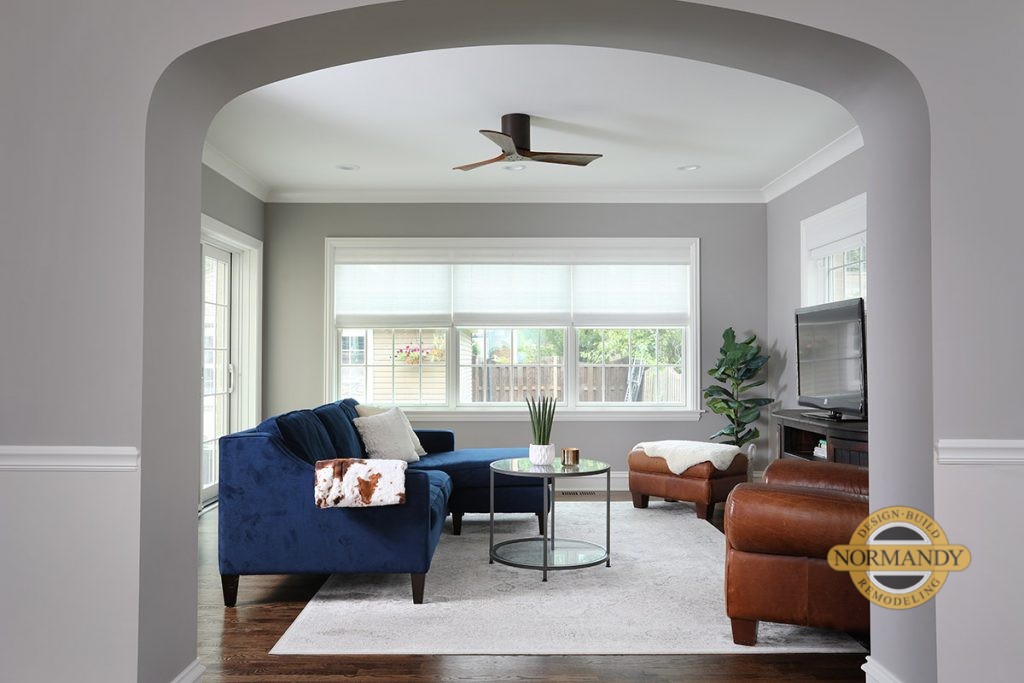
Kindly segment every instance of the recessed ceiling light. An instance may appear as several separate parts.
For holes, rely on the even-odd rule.
[[[336,169],[346,171],[356,171],[360,169],[360,165],[352,164],[345,163],[343,164],[337,164],[335,167]]]
[[[693,164],[689,165],[678,166],[677,170],[684,171],[695,171],[700,169],[701,167],[700,165]]]
[[[507,165],[503,167],[505,170],[512,171],[521,171],[526,169],[526,166],[522,164],[514,164],[512,165]]]

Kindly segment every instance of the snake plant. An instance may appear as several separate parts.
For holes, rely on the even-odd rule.
[[[556,398],[542,396],[538,399],[528,395],[527,400],[533,434],[533,444],[538,445],[545,445],[550,444],[550,437],[556,406]]]

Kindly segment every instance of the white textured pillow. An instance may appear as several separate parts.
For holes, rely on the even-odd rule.
[[[418,456],[422,456],[427,454],[407,417],[400,408],[387,408],[361,404],[356,404],[356,413],[361,417],[371,416],[383,413],[389,410],[397,410],[406,425],[408,431],[413,449]]]
[[[407,462],[417,462],[419,458],[412,445],[408,435],[408,427],[399,410],[395,408],[378,414],[355,418],[353,422],[359,433],[366,448],[368,458],[375,459],[403,460]]]

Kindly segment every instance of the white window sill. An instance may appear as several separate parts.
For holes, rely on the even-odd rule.
[[[566,410],[556,410],[555,420],[561,422],[617,421],[628,422],[697,422],[704,411],[699,411],[671,408],[613,408],[602,408]],[[528,422],[529,418],[526,408],[518,409],[476,409],[442,410],[407,408],[402,409],[412,422]]]

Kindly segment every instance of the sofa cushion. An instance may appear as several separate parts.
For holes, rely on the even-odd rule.
[[[371,406],[364,404],[360,404],[354,407],[359,417],[366,417],[376,415],[387,412],[390,410],[397,410],[407,428],[411,443],[415,453],[419,456],[426,455],[427,452],[422,445],[406,414],[399,408],[394,408],[375,406]]]
[[[294,454],[311,464],[315,464],[318,460],[327,460],[335,458],[334,449],[329,436],[322,423],[310,409],[293,411],[276,417],[276,423],[285,444]]]
[[[314,409],[313,412],[323,425],[326,430],[335,449],[337,458],[360,458],[364,457],[362,446],[355,428],[338,403],[330,403]]]
[[[479,487],[489,487],[491,462],[503,459],[527,457],[527,448],[480,448],[478,449],[463,449],[426,455],[417,462],[409,464],[409,469],[432,470],[439,470],[447,473],[451,478],[456,488]],[[500,475],[495,478],[495,486],[538,486],[541,480],[537,478]]]
[[[356,418],[353,422],[361,437],[369,458],[400,460],[415,462],[420,460],[409,437],[409,429],[398,408],[393,408],[382,413]]]
[[[347,398],[340,401],[336,402],[339,407],[350,421],[354,420],[359,416],[356,410],[356,406],[360,404],[358,401],[352,398]],[[357,432],[357,437],[362,455],[362,457],[367,457],[366,449],[361,437]]]
[[[355,407],[360,403],[356,400],[349,397],[338,402],[337,403],[343,412],[347,415],[351,421],[359,417]]]

